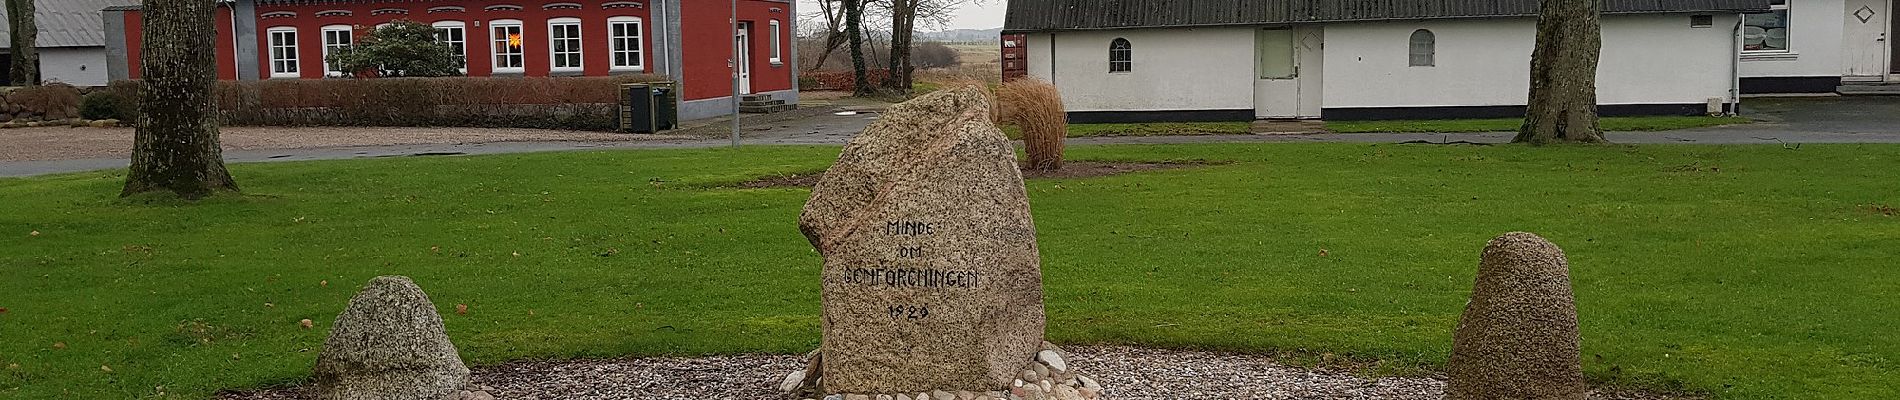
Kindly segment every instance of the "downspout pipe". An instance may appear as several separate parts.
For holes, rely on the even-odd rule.
[[[1732,37],[1732,45],[1730,101],[1724,116],[1739,116],[1739,106],[1741,99],[1740,81],[1741,77],[1741,58],[1743,51],[1743,37],[1746,15],[1738,14],[1738,19],[1735,25]]]

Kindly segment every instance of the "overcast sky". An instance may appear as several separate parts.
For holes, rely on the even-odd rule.
[[[949,22],[947,29],[984,29],[999,28],[1003,26],[1006,0],[964,0],[964,5],[957,10],[956,14]],[[816,10],[817,7],[814,0],[800,0],[800,10]],[[927,30],[921,26],[919,30]]]

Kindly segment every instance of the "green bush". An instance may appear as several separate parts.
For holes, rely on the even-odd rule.
[[[461,75],[458,70],[464,66],[464,60],[457,59],[449,46],[437,39],[438,30],[430,25],[408,20],[398,20],[373,29],[366,35],[360,37],[354,45],[337,49],[329,56],[332,66],[341,71],[351,71],[359,74],[368,73],[383,77],[440,77]]]
[[[81,118],[92,120],[110,119],[127,120],[132,120],[136,113],[135,106],[120,94],[109,90],[101,90],[86,94],[82,99],[79,108]]]

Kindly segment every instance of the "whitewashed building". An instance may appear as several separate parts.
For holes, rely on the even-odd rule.
[[[1744,93],[1832,93],[1861,84],[1900,83],[1900,40],[1894,37],[1900,30],[1900,0],[1772,0],[1770,10],[1745,15],[1742,57],[1742,88]]]
[[[35,22],[39,29],[37,39],[41,78],[42,82],[61,82],[79,86],[102,86],[108,84],[105,25],[102,19],[102,10],[109,7],[138,4],[138,0],[37,0],[35,4]],[[0,8],[0,54],[10,55],[12,50],[5,10]],[[7,79],[4,68],[0,68],[0,82]],[[10,60],[0,61],[0,65],[10,68]]]
[[[1029,76],[1058,85],[1074,122],[1231,121],[1262,119],[1321,118],[1331,120],[1521,117],[1528,97],[1530,59],[1535,43],[1537,0],[1020,0],[1009,3],[1005,41],[1017,41],[1020,64]],[[1603,48],[1598,81],[1600,112],[1605,115],[1696,115],[1725,111],[1739,101],[1743,14],[1771,11],[1769,0],[1604,0]]]

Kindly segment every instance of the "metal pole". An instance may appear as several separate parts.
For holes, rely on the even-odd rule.
[[[731,58],[732,74],[732,95],[731,99],[732,111],[732,122],[731,145],[736,148],[740,146],[740,72],[742,67],[739,63],[741,62],[740,53],[744,49],[740,49],[738,13],[737,6],[739,0],[731,0],[731,7],[732,47],[733,51]]]

